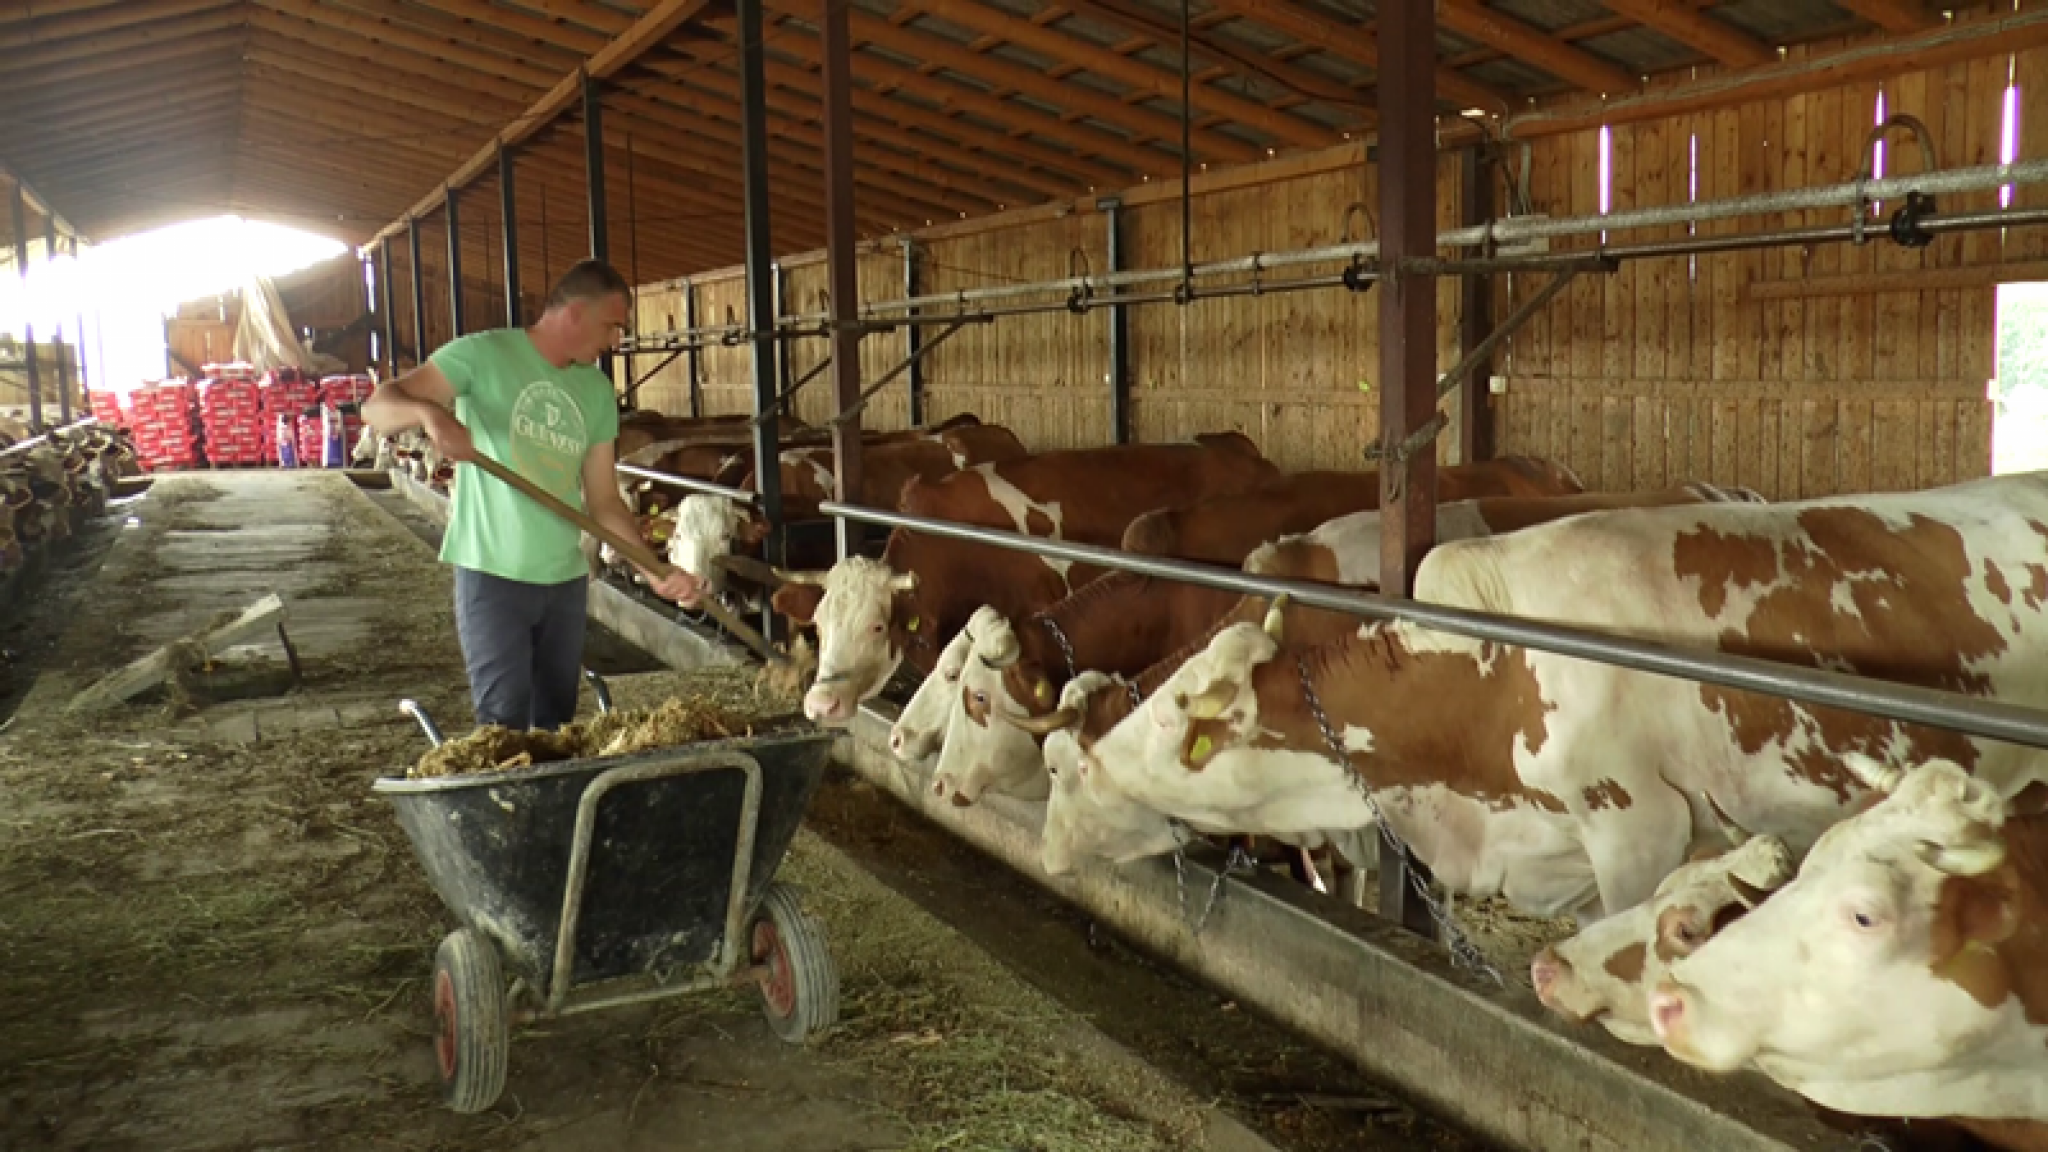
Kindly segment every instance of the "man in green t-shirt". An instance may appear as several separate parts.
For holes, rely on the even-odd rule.
[[[574,719],[586,621],[588,568],[580,547],[581,529],[469,462],[484,453],[629,539],[640,531],[618,488],[614,469],[619,409],[611,380],[591,366],[622,334],[631,298],[629,284],[609,265],[591,259],[569,269],[551,291],[543,314],[533,326],[473,333],[445,344],[413,372],[381,384],[361,409],[365,422],[383,436],[420,426],[456,470],[453,502],[439,557],[455,568],[455,615],[478,724],[554,730]],[[642,570],[655,592],[675,601],[693,589],[691,579],[678,571],[662,582]]]

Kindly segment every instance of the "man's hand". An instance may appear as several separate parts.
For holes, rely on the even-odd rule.
[[[701,580],[679,568],[671,568],[665,577],[658,578],[647,570],[640,569],[649,586],[657,595],[686,607],[695,607],[707,590]]]
[[[427,404],[422,412],[422,423],[425,431],[443,459],[452,463],[474,462],[478,455],[470,432],[453,414],[437,405]]]

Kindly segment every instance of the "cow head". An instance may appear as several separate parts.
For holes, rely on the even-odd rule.
[[[766,536],[766,524],[743,505],[723,497],[691,494],[677,504],[674,527],[668,541],[668,562],[697,581],[695,590],[679,603],[692,606],[705,595],[724,591],[725,571],[718,558],[733,554],[735,541],[751,546],[759,544]]]
[[[841,561],[826,573],[782,573],[785,583],[774,594],[772,606],[800,624],[815,624],[819,637],[819,672],[803,703],[807,718],[833,727],[850,725],[860,702],[877,696],[901,662],[905,645],[922,630],[935,626],[935,622],[920,619],[910,600],[917,587],[916,573],[899,573],[873,558],[854,556]]]
[[[1092,770],[1104,755],[1150,765],[1177,764],[1182,770],[1200,772],[1218,754],[1246,745],[1259,734],[1258,700],[1252,684],[1255,671],[1281,652],[1278,635],[1282,606],[1278,604],[1268,613],[1264,627],[1240,622],[1218,631],[1206,647],[1183,663],[1136,711],[1088,753]]]
[[[1021,648],[1011,623],[993,608],[985,606],[978,609],[964,631],[973,637],[971,652],[960,677],[959,707],[952,712],[934,781],[936,791],[951,791],[955,805],[970,806],[985,790],[1033,800],[1046,798],[1048,785],[1037,740],[1008,721],[1015,716],[1030,714],[1010,700],[1004,676],[1020,661]],[[1042,686],[1041,708],[1049,710],[1054,701],[1051,683],[1041,675],[1036,682]]]
[[[890,751],[903,763],[917,763],[939,746],[959,697],[959,684],[962,670],[970,655],[973,637],[963,629],[944,647],[932,673],[924,679],[891,728]]]
[[[1128,797],[1084,750],[1080,729],[1063,726],[1045,737],[1042,754],[1050,789],[1042,836],[1042,864],[1049,875],[1069,875],[1082,859],[1099,858],[1119,863],[1172,851],[1179,844],[1172,823],[1162,814]],[[1121,678],[1090,670],[1070,681],[1062,690],[1056,714],[1076,716],[1085,714],[1089,697],[1098,692],[1127,692]]]
[[[1673,962],[1696,951],[1736,919],[1757,907],[1768,895],[1791,879],[1794,865],[1788,848],[1773,836],[1751,837],[1739,848],[1682,865],[1662,881],[1649,901],[1590,924],[1567,940],[1541,950],[1531,963],[1531,979],[1538,997],[1551,1010],[1579,1022],[1598,1020],[1616,1037],[1632,1044],[1653,1045],[1659,1043],[1649,1024],[1647,996]]]
[[[1830,827],[1811,849],[1796,879],[1690,956],[1678,960],[1654,989],[1648,1005],[1652,1027],[1666,1050],[1685,1063],[1721,1073],[1755,1062],[1764,1072],[1796,1089],[1821,1081],[1834,1089],[1811,1099],[1848,1111],[1862,1110],[1852,1084],[1901,1078],[1965,1060],[1995,1033],[2017,978],[1997,950],[2019,926],[2017,882],[1999,831],[2007,812],[1999,796],[1951,761],[1932,761],[1904,773],[1852,755],[1846,766],[1887,796],[1867,811]]]

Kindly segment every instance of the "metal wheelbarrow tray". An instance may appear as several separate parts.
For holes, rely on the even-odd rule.
[[[781,1038],[796,1043],[837,1019],[837,976],[821,930],[774,875],[822,778],[834,735],[793,717],[769,719],[760,734],[611,757],[550,763],[500,773],[419,779],[380,777],[373,791],[388,798],[431,884],[463,927],[444,937],[437,955],[433,990],[438,1064],[446,1103],[460,1112],[482,1111],[503,1092],[511,1024],[751,983],[760,985],[768,1021]],[[403,704],[439,743],[431,722],[409,700]]]

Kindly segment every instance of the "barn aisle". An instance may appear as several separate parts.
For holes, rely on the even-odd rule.
[[[462,1117],[441,1106],[432,1063],[429,981],[435,945],[452,925],[372,780],[414,761],[426,745],[394,701],[421,698],[451,734],[468,729],[466,691],[448,610],[449,578],[415,530],[337,473],[214,473],[161,478],[145,498],[117,511],[117,538],[91,577],[44,589],[32,610],[61,618],[65,630],[0,744],[0,1148],[178,1151],[207,1149],[630,1150],[659,1148],[815,1150],[1025,1146],[1041,1135],[1062,1147],[1115,1150],[1202,1146],[1200,1103],[1117,1052],[1090,1049],[1085,1022],[1012,978],[988,955],[812,835],[802,835],[782,869],[825,925],[844,988],[840,1028],[819,1043],[794,1049],[771,1036],[752,990],[591,1014],[515,1031],[506,1093],[492,1112]],[[75,691],[126,662],[276,590],[305,675],[286,691],[284,653],[275,637],[258,637],[187,691],[140,696],[87,722],[61,712]],[[611,677],[620,707],[645,707],[705,682],[668,671]],[[245,698],[208,700],[225,682]]]

